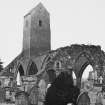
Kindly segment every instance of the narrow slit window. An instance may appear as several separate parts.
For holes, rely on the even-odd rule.
[[[39,25],[41,28],[42,24],[42,21],[40,19],[39,21]]]
[[[60,68],[60,65],[58,61],[56,64],[56,68]]]
[[[55,67],[56,65],[56,68],[61,68],[61,62],[60,61],[56,61],[55,65],[56,63]]]

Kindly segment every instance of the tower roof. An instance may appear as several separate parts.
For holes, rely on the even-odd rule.
[[[40,1],[40,3],[35,6],[37,7],[35,7],[28,12],[24,17],[24,18],[28,15],[30,15],[33,11],[37,11],[42,8],[46,11],[47,11],[48,15],[49,13],[42,3]]]

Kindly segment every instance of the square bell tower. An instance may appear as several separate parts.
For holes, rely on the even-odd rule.
[[[36,7],[32,9],[29,13],[24,16],[24,20],[23,35],[23,53],[28,56],[30,57],[31,56],[36,56],[40,54],[48,51],[51,50],[51,40],[50,25],[50,17],[48,12],[44,6],[43,7],[42,3],[39,3]]]

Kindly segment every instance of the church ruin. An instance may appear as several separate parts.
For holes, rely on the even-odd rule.
[[[18,70],[19,71],[21,76],[32,75],[36,74],[41,70],[41,66],[43,61],[45,57],[51,49],[51,41],[50,24],[50,17],[48,12],[42,4],[40,3],[27,14],[24,16],[24,20],[23,35],[23,48],[21,54],[20,54],[4,69],[9,70],[11,69],[11,72],[14,72],[16,75]],[[15,67],[15,71],[14,69]]]
[[[93,71],[97,71],[98,77],[102,76],[103,78],[103,85],[105,81],[105,53],[101,48],[100,46],[91,45],[87,45],[81,44],[83,45],[76,44],[72,44],[74,45],[59,48],[53,51],[51,49],[51,41],[50,22],[50,15],[49,13],[44,6],[40,3],[28,13],[24,16],[24,20],[23,37],[23,46],[22,51],[6,68],[5,66],[5,71],[10,72],[14,74],[13,78],[16,80],[16,78],[19,71],[22,81],[22,83],[20,87],[23,87],[23,90],[30,93],[30,95],[33,91],[33,87],[35,87],[37,91],[38,87],[40,89],[42,93],[37,93],[42,95],[41,96],[42,100],[45,95],[45,92],[48,84],[51,84],[58,75],[62,72],[66,72],[70,73],[74,72],[76,76],[76,84],[80,89],[81,87],[81,78],[85,68],[89,65],[93,66]]]

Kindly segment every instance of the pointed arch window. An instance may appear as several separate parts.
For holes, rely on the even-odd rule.
[[[33,62],[32,62],[29,67],[28,74],[29,75],[33,75],[37,73],[38,71],[36,64]]]
[[[20,74],[20,76],[24,76],[24,71],[22,65],[20,64],[18,68],[18,70]]]

